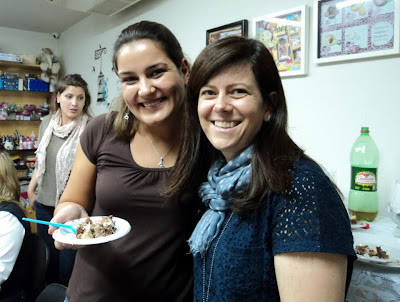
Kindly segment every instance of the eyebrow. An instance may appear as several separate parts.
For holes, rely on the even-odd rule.
[[[75,94],[71,92],[67,92],[65,94],[69,95],[73,95]],[[77,94],[77,96],[85,96],[85,93],[81,94]]]
[[[241,82],[237,82],[239,83],[234,83],[229,85],[225,88],[230,89],[231,89],[237,86],[245,86],[246,88],[250,88],[249,85],[246,84]],[[214,85],[207,85],[207,84],[203,86],[202,85],[201,89],[206,88],[216,88],[216,86]]]
[[[74,94],[70,92],[67,92],[66,95],[69,96],[75,96]],[[79,94],[77,95],[76,96],[76,97],[85,97],[85,94]]]
[[[168,66],[168,64],[166,63],[161,62],[154,64],[150,66],[145,69],[145,72],[149,72],[147,71],[160,67],[167,68]],[[119,76],[135,74],[134,72],[126,71],[120,71],[122,72],[118,72],[118,74]]]

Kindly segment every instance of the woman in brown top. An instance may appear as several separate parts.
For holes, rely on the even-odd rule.
[[[112,242],[79,249],[71,279],[68,288],[66,301],[111,301],[115,302],[142,301],[193,301],[192,260],[186,243],[199,217],[200,203],[197,196],[198,183],[205,178],[209,162],[200,156],[199,147],[201,132],[198,126],[188,117],[196,115],[196,108],[189,107],[184,98],[185,87],[189,76],[189,65],[175,36],[163,25],[152,22],[143,21],[132,25],[123,30],[115,43],[113,63],[122,85],[122,97],[119,101],[120,110],[96,117],[88,125],[81,137],[70,179],[57,207],[52,221],[61,223],[86,216],[85,210],[92,216],[111,215],[128,220],[133,229],[125,236]],[[181,130],[187,127],[194,131],[184,138]],[[64,248],[60,242],[55,243],[58,248]]]

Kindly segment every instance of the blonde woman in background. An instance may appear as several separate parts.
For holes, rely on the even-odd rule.
[[[25,215],[22,209],[18,204],[20,196],[20,187],[16,171],[13,162],[8,154],[4,152],[0,152],[0,302],[13,302],[26,301],[28,292],[28,284],[30,284],[31,263],[30,259],[31,249],[31,234],[30,223],[21,220]]]
[[[86,81],[78,74],[68,74],[58,82],[50,105],[51,115],[45,117],[40,125],[38,150],[36,151],[37,161],[35,170],[28,188],[28,196],[30,205],[36,209],[36,219],[48,221],[52,219],[54,210],[68,180],[80,136],[90,118],[89,109],[91,99]],[[67,285],[71,274],[76,252],[71,250],[60,251],[55,248],[52,236],[48,234],[48,227],[44,225],[37,225],[38,235],[44,239],[50,250],[50,260],[47,278],[47,283],[59,283]]]

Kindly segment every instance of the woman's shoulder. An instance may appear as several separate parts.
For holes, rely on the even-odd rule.
[[[9,201],[3,201],[5,202],[0,202],[0,212],[7,212],[12,214],[20,219],[25,216],[24,212],[23,211],[19,205],[18,206],[17,202]]]
[[[89,120],[88,119],[88,124],[87,124],[89,129],[94,129],[92,130],[98,129],[96,130],[102,129],[106,129],[112,126],[113,122],[115,118],[113,113],[111,112],[109,113],[104,113],[94,117]]]
[[[324,203],[328,200],[334,200],[341,203],[342,201],[341,195],[339,190],[332,181],[328,175],[318,163],[308,156],[302,156],[295,162],[293,167],[290,171],[291,175],[291,185],[282,195],[278,194],[279,198],[282,198],[286,200],[298,200],[291,205],[295,207],[303,200],[307,205],[310,202],[314,204]]]
[[[314,160],[310,157],[306,155],[302,155],[294,164],[295,169],[299,170],[300,171],[309,170],[318,172],[321,168],[316,162],[315,160]]]
[[[115,137],[115,134],[113,130],[113,115],[115,114],[109,113],[105,113],[94,117],[88,123],[80,138],[81,145],[84,150],[90,150],[95,151],[101,144],[105,144],[105,142]]]
[[[112,123],[115,119],[117,113],[115,112],[110,112],[108,113],[104,113],[91,118],[90,118],[88,122],[93,123],[94,123],[98,124],[111,122]]]
[[[316,178],[317,179],[329,180],[328,176],[327,178],[327,173],[321,165],[317,163],[314,159],[310,158],[309,156],[303,155],[295,162],[293,167],[290,172],[291,172],[292,176],[292,180],[295,179],[300,178],[305,181],[307,180]]]
[[[4,210],[0,210],[0,220],[2,223],[6,223],[12,225],[15,221],[19,221],[19,217],[16,216],[13,212],[13,211]]]
[[[90,122],[100,122],[104,121],[107,114],[108,113],[104,113],[90,118],[89,119]]]
[[[53,115],[53,113],[52,115],[51,113],[43,117],[42,121],[47,122],[49,122],[51,119]]]
[[[51,114],[49,114],[44,117],[43,118],[41,122],[41,126],[42,125],[46,127],[49,125],[50,121],[51,120],[53,115]]]
[[[330,179],[319,164],[311,158],[305,156],[298,159],[291,170],[292,182],[291,187],[282,194],[271,194],[272,198],[270,203],[271,207],[265,209],[265,215],[271,215],[272,223],[274,227],[273,234],[273,239],[275,243],[274,252],[276,254],[292,252],[305,252],[310,251],[331,252],[334,250],[338,253],[352,255],[352,237],[347,213],[340,192],[334,183]]]

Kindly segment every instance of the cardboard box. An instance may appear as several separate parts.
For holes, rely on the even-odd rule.
[[[22,63],[23,59],[22,61],[21,55],[14,54],[0,53],[0,61],[18,62]]]

